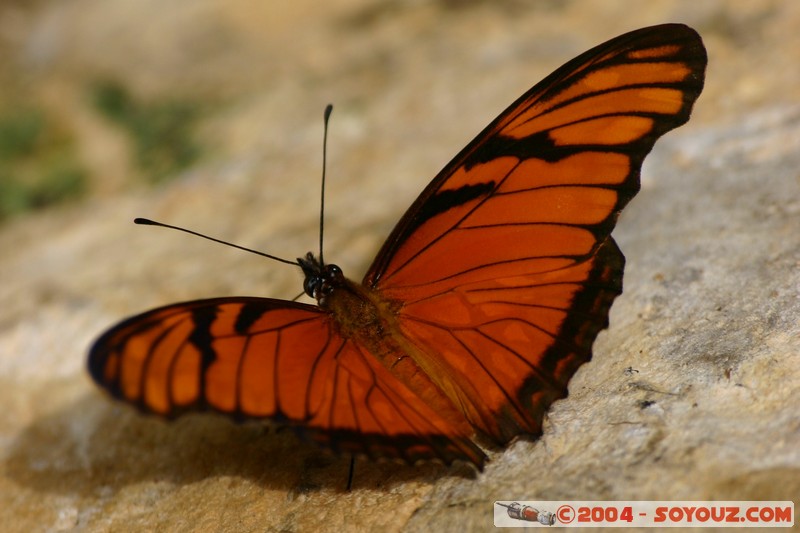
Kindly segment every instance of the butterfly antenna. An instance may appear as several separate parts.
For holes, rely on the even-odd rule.
[[[146,225],[157,226],[176,230],[229,246],[245,251],[280,262],[296,266],[298,262],[289,260],[241,246],[205,235],[197,232],[180,227],[159,222],[144,218],[135,218],[134,223],[141,225]]]
[[[319,262],[324,265],[323,252],[324,217],[325,193],[325,188],[327,160],[327,148],[328,126],[329,121],[333,106],[329,103],[324,110],[324,126],[323,149],[323,163],[321,185],[321,199],[319,233]]]

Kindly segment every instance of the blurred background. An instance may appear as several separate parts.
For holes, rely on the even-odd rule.
[[[203,528],[258,529],[266,513],[290,512],[267,523],[288,530],[318,522],[298,518],[311,500],[333,521],[351,519],[369,527],[401,528],[425,501],[430,514],[443,509],[430,502],[453,498],[463,480],[435,484],[441,473],[437,468],[366,470],[361,479],[381,490],[360,497],[335,492],[346,466],[332,460],[319,466],[313,451],[298,451],[293,440],[279,440],[285,455],[263,453],[264,441],[219,422],[183,423],[182,432],[108,404],[89,382],[83,368],[87,346],[102,330],[129,314],[177,300],[238,294],[291,298],[301,291],[297,270],[183,235],[131,224],[141,215],[186,227],[291,259],[317,247],[323,106],[335,104],[330,128],[325,255],[358,280],[396,221],[437,171],[502,110],[541,78],[580,52],[626,31],[663,22],[686,22],[701,33],[709,52],[708,81],[689,124],[665,138],[664,146],[681,146],[647,167],[642,191],[679,190],[680,180],[664,186],[664,175],[688,176],[700,164],[707,173],[696,206],[671,215],[691,218],[720,187],[718,179],[743,164],[782,160],[800,149],[797,125],[800,112],[800,3],[788,0],[653,0],[648,2],[555,0],[350,0],[270,2],[255,0],[3,0],[0,7],[0,387],[0,441],[5,459],[0,488],[0,517],[7,530],[137,527],[189,531]],[[787,203],[764,202],[763,217],[797,214],[797,200],[778,192]],[[499,499],[529,494],[530,484],[508,472]],[[627,494],[604,476],[588,493],[602,498]],[[485,492],[460,500],[464,507],[485,518]],[[622,241],[637,244],[636,229],[654,222],[622,229]],[[192,447],[212,449],[220,466]],[[233,434],[240,444],[231,444],[218,434]],[[391,518],[378,512],[386,504],[394,510]],[[753,200],[738,195],[727,206]],[[250,453],[254,464],[236,463]],[[738,136],[756,134],[756,143]]]
[[[395,175],[407,159],[426,157],[443,165],[441,153],[423,154],[413,142],[445,149],[466,141],[519,93],[564,60],[609,37],[651,23],[680,20],[700,30],[711,52],[708,85],[695,120],[725,120],[743,109],[797,100],[797,69],[796,7],[787,1],[737,2],[719,0],[699,3],[662,0],[632,10],[625,2],[610,2],[602,6],[566,1],[397,0],[393,1],[339,0],[320,5],[306,0],[277,4],[248,0],[173,2],[138,0],[6,1],[0,7],[0,220],[69,202],[120,195],[165,183],[211,164],[222,165],[227,174],[258,174],[260,189],[270,189],[292,177],[302,176],[312,192],[319,169],[319,117],[326,102],[335,103],[332,142],[333,157],[359,160],[357,181],[362,185],[383,167],[382,153],[392,151]],[[292,150],[292,175],[275,167],[274,158]],[[349,176],[352,168],[331,165],[331,172]],[[412,190],[428,178],[420,175]]]

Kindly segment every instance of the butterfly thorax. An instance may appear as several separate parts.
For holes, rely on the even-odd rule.
[[[337,328],[345,338],[356,339],[373,349],[379,349],[386,352],[385,342],[395,334],[398,326],[393,318],[401,306],[400,302],[387,300],[368,288],[347,279],[339,266],[332,264],[324,264],[310,252],[303,258],[297,258],[305,276],[304,293],[317,300],[318,306],[333,315]]]
[[[338,266],[333,264],[325,264],[309,252],[305,257],[296,259],[305,274],[304,293],[317,300],[319,307],[328,311],[333,315],[340,331],[346,338],[365,337],[372,339],[383,339],[392,333],[396,326],[391,318],[400,307],[400,303],[388,301],[365,287],[348,280]]]

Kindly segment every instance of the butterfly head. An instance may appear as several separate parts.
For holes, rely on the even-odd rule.
[[[318,304],[324,307],[326,302],[326,297],[333,293],[336,288],[344,285],[345,278],[340,267],[333,264],[325,265],[309,251],[304,258],[298,258],[297,260],[305,276],[304,285],[304,290],[307,295],[317,300]]]

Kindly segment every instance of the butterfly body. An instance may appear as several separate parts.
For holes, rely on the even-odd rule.
[[[397,224],[360,283],[348,280],[339,268],[309,254],[297,261],[305,275],[304,290],[318,305],[255,297],[226,297],[172,304],[129,318],[104,333],[90,349],[88,365],[94,380],[116,397],[146,412],[172,417],[191,410],[212,410],[236,418],[264,419],[291,425],[299,432],[334,450],[415,462],[420,459],[463,460],[481,467],[487,456],[472,440],[476,435],[501,446],[520,435],[539,435],[547,407],[567,394],[567,384],[577,369],[591,358],[594,339],[608,324],[609,307],[622,289],[624,258],[610,234],[622,209],[638,191],[641,162],[661,135],[686,122],[703,86],[707,54],[695,30],[675,23],[639,29],[608,41],[571,60],[524,94],[465,147],[429,184]]]
[[[304,285],[308,295],[316,299],[319,307],[328,313],[331,327],[340,337],[358,346],[364,347],[366,352],[373,356],[395,377],[419,397],[436,412],[466,435],[471,433],[470,427],[462,412],[457,409],[438,383],[432,381],[431,376],[446,375],[436,366],[435,349],[432,356],[408,341],[397,320],[397,316],[402,307],[402,302],[384,299],[379,292],[347,279],[337,265],[324,265],[310,253],[303,259],[297,259],[305,275]]]

